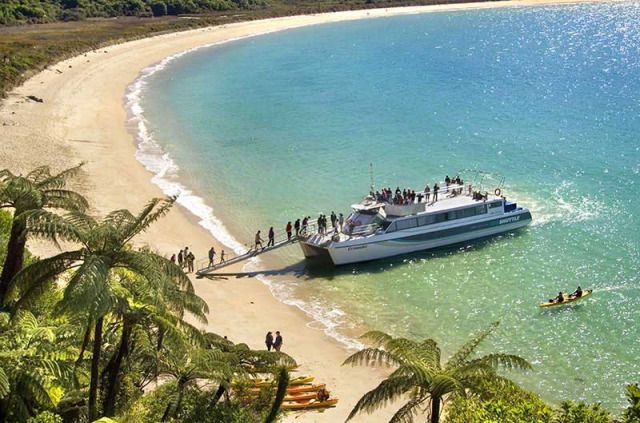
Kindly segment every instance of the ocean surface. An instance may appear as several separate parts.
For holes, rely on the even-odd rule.
[[[420,189],[464,169],[480,169],[506,177],[505,195],[533,212],[533,225],[519,232],[445,249],[334,269],[307,266],[298,246],[284,248],[246,267],[270,269],[263,278],[278,298],[303,309],[317,320],[312,326],[356,347],[355,336],[370,327],[408,338],[434,338],[448,354],[496,320],[502,323],[481,350],[517,353],[532,362],[535,371],[511,377],[548,400],[582,400],[601,403],[617,415],[625,405],[623,383],[640,382],[640,217],[640,2],[446,12],[319,25],[246,38],[187,52],[146,70],[127,95],[133,126],[140,139],[138,158],[157,175],[153,178],[167,193],[182,192],[180,201],[202,219],[202,224],[237,253],[253,240],[255,230],[283,229],[287,221],[333,211],[345,213],[370,190],[369,164],[373,163],[376,189],[383,186]],[[537,305],[561,290],[573,290],[578,285],[596,292],[576,305],[542,311]]]

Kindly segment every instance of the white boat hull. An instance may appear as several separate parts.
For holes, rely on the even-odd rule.
[[[486,219],[481,222],[471,222],[461,228],[457,227],[448,227],[434,228],[427,232],[423,231],[405,232],[401,234],[396,232],[395,235],[379,235],[363,238],[356,241],[340,242],[332,242],[319,245],[300,241],[301,246],[306,257],[312,257],[329,259],[335,265],[341,265],[374,260],[447,246],[516,230],[531,223],[531,214],[527,211],[522,211],[494,218]]]

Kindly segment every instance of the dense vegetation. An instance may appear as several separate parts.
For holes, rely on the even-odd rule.
[[[73,21],[96,17],[101,17],[105,18],[127,16],[147,17],[156,16],[191,14],[200,14],[215,11],[224,11],[240,9],[251,9],[267,6],[266,0],[9,0],[0,4],[0,24],[42,23],[58,21]]]
[[[241,383],[257,372],[274,374],[283,387],[289,381],[286,367],[296,363],[284,353],[251,350],[245,344],[236,344],[215,334],[200,331],[185,320],[189,315],[205,323],[208,310],[205,302],[196,295],[189,279],[177,265],[148,249],[135,249],[129,242],[170,210],[175,199],[153,199],[137,214],[118,209],[99,220],[86,213],[87,203],[81,195],[65,188],[67,181],[77,173],[80,166],[54,175],[45,166],[23,176],[0,171],[0,208],[13,209],[14,215],[0,209],[0,256],[4,276],[11,274],[3,288],[0,304],[0,422],[31,423],[92,422],[104,416],[131,422],[198,421],[204,416],[220,416],[222,422],[276,421],[281,400],[269,389],[258,396],[242,394]],[[35,236],[52,242],[67,241],[72,247],[52,257],[36,261],[25,249],[25,241]],[[229,392],[232,383],[240,384],[232,397]],[[148,394],[143,393],[160,382],[162,386]]]
[[[86,199],[65,186],[80,170],[80,166],[55,174],[43,166],[24,176],[0,170],[0,210],[0,232],[0,261],[4,282],[0,304],[0,423],[68,423],[101,422],[154,423],[161,422],[206,423],[213,422],[248,423],[277,421],[289,378],[287,367],[296,364],[292,358],[280,352],[256,351],[209,332],[199,330],[184,319],[189,316],[205,323],[208,310],[179,266],[146,248],[134,248],[130,241],[171,210],[175,199],[153,199],[137,214],[118,209],[99,219],[89,214]],[[503,354],[477,355],[476,349],[496,325],[465,345],[444,363],[435,340],[417,342],[373,331],[364,336],[373,345],[351,356],[344,364],[388,364],[396,369],[376,388],[364,394],[351,413],[372,412],[394,400],[404,402],[392,422],[410,422],[424,411],[437,423],[446,404],[445,423],[610,423],[612,417],[598,405],[566,402],[555,408],[496,373],[496,367],[529,369],[528,363],[520,357]],[[39,238],[54,243],[66,240],[64,251],[44,259],[33,258],[25,247],[27,239]],[[621,412],[621,423],[640,423],[640,389],[637,384],[625,386],[629,407]],[[256,374],[272,374],[275,386],[255,392],[247,380]]]

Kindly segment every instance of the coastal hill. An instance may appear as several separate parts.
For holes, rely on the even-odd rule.
[[[285,16],[358,9],[454,3],[463,3],[456,0],[249,0],[7,0],[0,4],[0,94],[3,98],[8,91],[22,83],[33,74],[67,58],[125,41],[147,37],[152,35],[244,21]]]

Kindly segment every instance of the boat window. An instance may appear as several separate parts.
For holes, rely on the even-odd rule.
[[[417,218],[411,218],[413,219],[409,219],[396,221],[396,224],[397,230],[400,230],[412,228],[417,226]]]
[[[434,215],[426,215],[424,216],[419,216],[418,219],[418,226],[423,226],[434,223],[436,222],[435,217]]]
[[[396,231],[396,222],[392,222],[389,226],[386,231],[386,233],[388,233]]]
[[[439,213],[441,214],[437,214],[433,217],[435,218],[435,223],[437,223],[444,222],[446,219],[446,213]]]
[[[502,206],[502,201],[498,201],[490,203],[489,204],[489,209],[497,208]]]
[[[487,209],[486,209],[485,205],[483,205],[475,207],[475,215],[483,214],[487,213]]]

